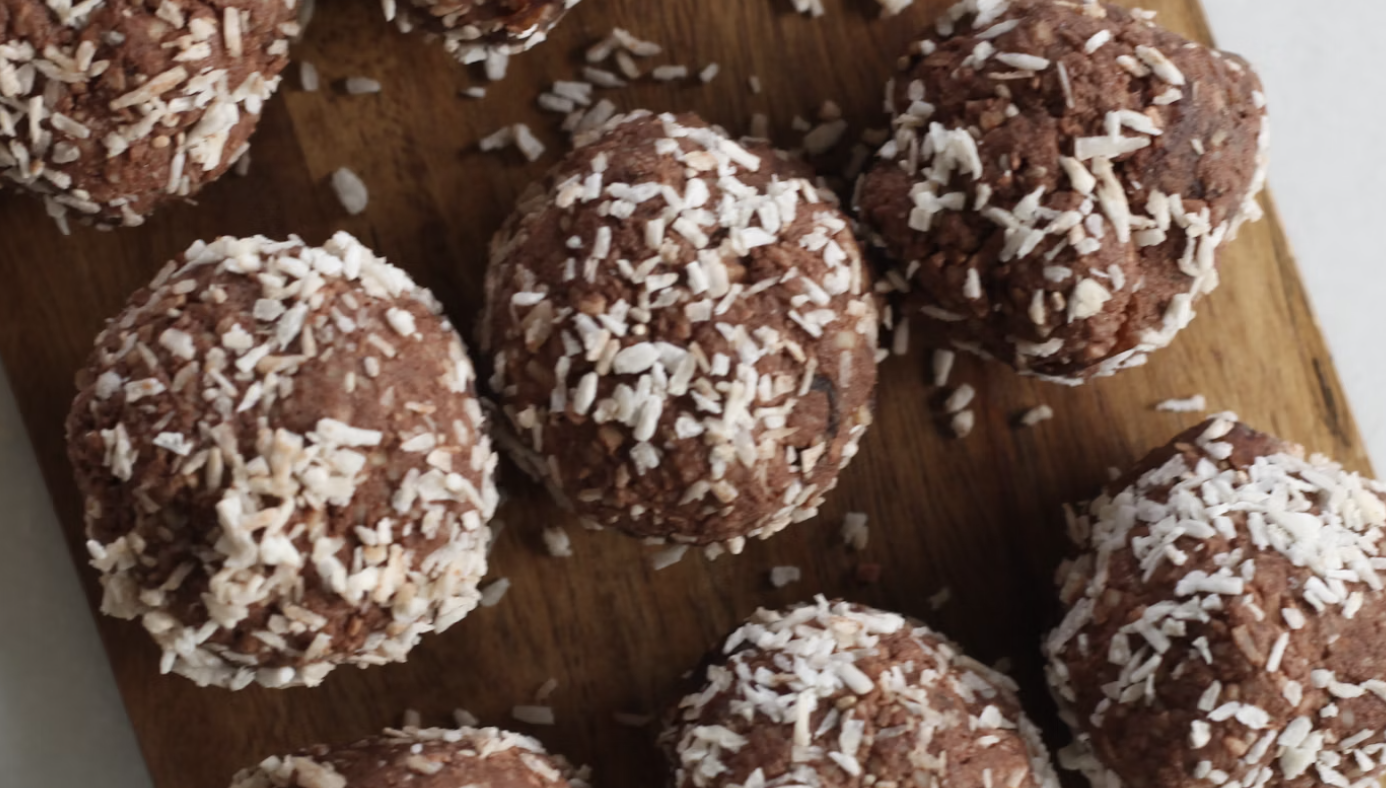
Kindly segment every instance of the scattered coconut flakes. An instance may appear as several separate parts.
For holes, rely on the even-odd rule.
[[[507,126],[495,132],[480,140],[479,145],[480,150],[484,152],[489,152],[504,149],[514,144],[515,140],[515,132],[513,127]]]
[[[848,547],[859,552],[866,549],[869,537],[868,514],[860,512],[849,512],[844,517],[844,521],[841,530],[841,535],[844,542]]]
[[[380,82],[371,78],[359,76],[355,76],[346,78],[344,85],[346,93],[353,95],[376,94],[382,92],[382,86]]]
[[[969,384],[963,384],[955,390],[947,399],[944,404],[944,409],[947,414],[956,414],[966,410],[975,398],[976,394],[975,388]]]
[[[565,529],[560,526],[555,526],[544,529],[542,536],[548,553],[553,557],[564,558],[572,557],[573,553],[570,536]]]
[[[770,582],[776,588],[782,588],[793,583],[797,582],[801,579],[802,575],[800,568],[796,566],[778,566],[773,568],[770,573]]]
[[[320,76],[315,64],[309,61],[302,61],[299,65],[299,76],[301,89],[307,92],[315,92],[319,90],[320,86]]]
[[[545,704],[552,696],[560,684],[556,678],[550,677],[536,689],[534,698],[537,704]]]
[[[956,354],[953,350],[938,349],[933,352],[932,360],[933,386],[942,387],[947,385],[956,359]]]
[[[465,88],[460,91],[461,95],[468,98],[479,99],[485,98],[487,94],[487,89],[484,87],[475,86],[471,87]]]
[[[768,140],[770,132],[769,120],[768,115],[761,113],[754,113],[751,118],[750,131],[750,136],[757,139]]]
[[[1053,409],[1047,405],[1040,405],[1029,410],[1022,415],[1020,419],[1020,424],[1025,427],[1033,427],[1045,421],[1052,419],[1055,415]]]
[[[556,720],[553,708],[548,706],[534,705],[517,705],[512,708],[512,717],[520,722],[533,725],[550,726],[554,725]]]
[[[356,216],[365,211],[369,202],[369,193],[363,181],[350,168],[342,167],[333,173],[331,180],[332,186],[340,202],[349,215]]]
[[[936,593],[928,598],[928,603],[932,611],[937,611],[943,608],[952,599],[952,592],[950,587],[945,586]]]
[[[612,36],[624,50],[638,57],[649,57],[658,55],[663,52],[663,47],[656,43],[639,39],[624,29],[617,27],[612,30]]]
[[[713,62],[704,67],[699,73],[699,80],[705,84],[710,83],[720,73],[720,64]]]
[[[955,414],[951,420],[950,427],[957,438],[965,438],[969,436],[975,427],[975,415],[973,411],[969,410],[964,410]]]
[[[748,78],[748,85],[752,93],[759,95],[762,91],[762,83],[758,75],[750,75]]]
[[[689,73],[689,68],[685,65],[665,65],[656,67],[650,75],[657,81],[672,81],[681,80],[687,78]]]
[[[840,120],[844,116],[841,107],[835,101],[829,100],[825,100],[819,109],[818,114],[819,120],[824,122]]]
[[[535,137],[527,124],[520,123],[513,126],[515,144],[529,162],[537,161],[544,153],[546,148],[542,142]]]
[[[479,719],[466,709],[458,708],[453,710],[453,717],[455,724],[459,727],[478,727],[480,723]]]
[[[893,16],[898,14],[913,4],[913,0],[877,0],[882,7],[882,17],[888,17]]]
[[[537,102],[541,109],[553,112],[564,114],[573,112],[576,107],[575,103],[570,99],[550,93],[543,93],[538,96]]]
[[[403,728],[422,728],[422,718],[420,712],[414,709],[407,709],[403,712],[402,719]]]
[[[501,577],[486,586],[481,591],[480,605],[483,607],[493,607],[498,605],[511,587],[511,580],[507,577]]]
[[[1155,406],[1157,411],[1176,413],[1199,413],[1207,410],[1207,401],[1205,395],[1197,394],[1187,398],[1181,398],[1169,399],[1159,403]]]
[[[795,11],[815,18],[823,16],[826,12],[821,0],[793,0],[793,6]]]
[[[625,79],[613,72],[592,66],[584,66],[583,73],[585,79],[598,87],[607,88],[620,88],[628,85]]]
[[[804,149],[811,155],[823,155],[837,146],[844,136],[848,127],[847,120],[836,120],[820,124],[806,134],[803,141]]]
[[[615,712],[612,717],[616,723],[623,726],[635,728],[642,728],[648,726],[653,720],[653,715],[622,712]]]
[[[649,557],[651,568],[657,571],[670,567],[682,560],[688,549],[688,545],[673,545],[652,554]]]
[[[242,177],[246,177],[249,173],[252,159],[249,150],[247,150],[236,158],[232,168],[235,175]]]

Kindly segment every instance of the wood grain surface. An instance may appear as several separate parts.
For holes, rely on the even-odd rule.
[[[536,488],[507,467],[506,530],[494,554],[494,573],[515,583],[499,607],[480,610],[445,634],[426,638],[407,664],[367,670],[339,669],[320,689],[220,691],[158,674],[156,650],[139,625],[103,619],[99,625],[157,788],[223,788],[238,767],[316,741],[347,741],[399,722],[406,707],[419,710],[427,724],[448,724],[453,707],[467,707],[484,721],[539,735],[551,748],[594,767],[598,787],[659,785],[664,769],[649,732],[617,726],[613,712],[653,712],[667,699],[675,680],[735,623],[761,605],[782,605],[822,592],[913,614],[952,634],[984,661],[1011,660],[1033,714],[1048,725],[1053,717],[1039,670],[1038,638],[1053,614],[1051,575],[1065,549],[1061,503],[1093,495],[1111,467],[1124,465],[1198,418],[1154,412],[1159,400],[1204,393],[1214,408],[1235,410],[1252,423],[1368,471],[1366,456],[1273,209],[1226,252],[1222,288],[1201,306],[1194,325],[1149,365],[1074,391],[1019,378],[998,366],[962,359],[953,379],[978,388],[978,428],[966,441],[947,438],[936,414],[943,393],[928,386],[926,336],[883,369],[877,423],[822,517],[711,564],[695,556],[659,573],[649,568],[644,547],[619,535],[572,530],[576,556],[563,561],[545,556],[539,530],[563,517]],[[857,129],[881,125],[881,88],[903,48],[947,3],[922,0],[900,18],[879,22],[874,0],[825,0],[829,15],[817,21],[791,13],[789,0],[585,0],[542,48],[513,61],[510,75],[480,101],[459,97],[459,89],[481,81],[432,45],[389,29],[370,0],[324,0],[296,56],[319,66],[325,89],[303,93],[292,68],[256,136],[250,174],[212,186],[195,206],[168,208],[139,230],[61,236],[36,201],[7,191],[0,198],[0,347],[75,557],[84,564],[79,503],[64,458],[63,425],[75,373],[101,324],[165,262],[195,239],[227,234],[299,235],[316,244],[340,228],[351,232],[436,290],[459,325],[471,326],[480,308],[487,242],[524,186],[553,162],[562,142],[555,116],[540,113],[533,99],[551,80],[578,76],[582,51],[616,24],[667,46],[655,63],[721,64],[712,85],[643,83],[607,94],[624,109],[695,110],[732,130],[745,131],[754,112],[768,112],[779,143],[795,144],[791,120],[834,98]],[[528,121],[551,147],[548,159],[529,165],[515,152],[480,154],[474,143],[503,124]],[[557,726],[537,730],[510,720],[509,710],[554,676]],[[1142,0],[1166,25],[1203,41],[1210,36],[1196,0]],[[370,209],[348,219],[327,182],[345,164],[359,173],[371,190]],[[837,533],[846,511],[870,513],[870,547],[860,555],[846,552]],[[345,96],[339,81],[360,74],[383,82],[379,96]],[[1058,417],[1033,430],[1014,427],[1017,414],[1044,402]],[[767,582],[770,568],[801,566],[803,580],[778,591]],[[927,599],[946,587],[952,600],[935,612]],[[879,566],[879,582],[860,583],[859,570]],[[95,573],[82,571],[87,590],[96,599]],[[746,88],[752,74],[765,84],[760,96]]]

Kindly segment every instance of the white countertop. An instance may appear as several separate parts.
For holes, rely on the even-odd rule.
[[[1220,44],[1256,63],[1266,83],[1274,119],[1272,185],[1314,303],[1372,456],[1386,470],[1386,367],[1379,350],[1386,335],[1386,306],[1375,302],[1386,295],[1386,261],[1380,260],[1375,233],[1386,215],[1380,184],[1386,181],[1386,164],[1375,150],[1376,137],[1386,125],[1386,104],[1364,97],[1361,77],[1378,71],[1376,33],[1386,25],[1386,3],[1371,0],[1204,0]],[[0,505],[10,543],[0,556],[0,609],[0,768],[4,784],[52,788],[98,785],[108,788],[146,788],[150,785],[18,415],[4,373],[0,369]]]

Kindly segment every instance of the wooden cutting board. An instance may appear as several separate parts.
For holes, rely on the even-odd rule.
[[[537,489],[507,467],[506,530],[494,554],[494,574],[514,581],[500,606],[479,611],[442,636],[427,637],[408,664],[362,671],[343,667],[319,689],[220,691],[157,674],[157,653],[139,625],[102,619],[99,625],[157,788],[225,788],[236,768],[317,741],[347,741],[399,723],[405,708],[418,709],[428,724],[446,724],[454,707],[467,707],[484,721],[539,735],[553,749],[596,768],[597,785],[622,788],[660,784],[664,769],[649,732],[617,726],[612,713],[657,711],[677,678],[729,629],[758,606],[778,606],[822,592],[913,614],[947,631],[985,661],[1009,659],[1039,720],[1053,721],[1039,666],[1038,640],[1053,612],[1051,575],[1065,549],[1061,504],[1094,494],[1112,466],[1126,465],[1197,418],[1154,412],[1155,402],[1202,392],[1212,404],[1367,472],[1369,463],[1273,209],[1267,220],[1248,228],[1224,256],[1223,288],[1202,305],[1194,325],[1147,366],[1074,391],[1023,379],[998,366],[963,359],[953,379],[978,387],[978,427],[966,441],[944,436],[923,340],[883,369],[877,424],[821,518],[711,564],[695,556],[655,573],[633,540],[572,529],[576,556],[563,561],[544,554],[539,531],[562,517]],[[752,113],[767,112],[782,145],[798,142],[790,121],[835,98],[858,129],[883,125],[880,97],[895,58],[947,2],[922,0],[895,21],[878,22],[873,0],[825,0],[828,15],[816,21],[791,13],[789,0],[586,0],[540,49],[513,61],[510,75],[479,102],[458,94],[480,77],[452,64],[440,48],[392,31],[369,0],[324,2],[296,57],[316,63],[329,87],[315,94],[298,90],[296,67],[264,114],[249,175],[213,186],[193,205],[167,209],[142,228],[104,234],[80,228],[63,238],[35,201],[6,191],[0,202],[0,347],[75,557],[85,565],[79,503],[64,458],[63,421],[73,392],[72,377],[99,328],[162,264],[196,239],[225,234],[300,235],[313,244],[345,228],[435,289],[459,325],[469,327],[480,309],[487,242],[526,183],[549,167],[562,143],[556,119],[534,107],[536,93],[554,79],[578,77],[582,51],[618,24],[668,48],[654,63],[721,64],[712,85],[646,83],[606,94],[626,109],[695,110],[732,130],[747,131]],[[551,147],[548,159],[528,166],[516,153],[480,154],[474,144],[497,127],[527,121]],[[508,712],[553,676],[558,725],[540,730],[512,721]],[[366,214],[348,219],[327,182],[331,172],[345,164],[360,174],[372,193]],[[1143,0],[1168,26],[1206,42],[1210,34],[1196,0]],[[837,532],[846,511],[870,513],[870,546],[860,555],[845,551]],[[1014,427],[1016,414],[1044,402],[1058,417],[1034,430]],[[345,96],[339,81],[360,74],[384,83],[379,96]],[[801,567],[802,581],[773,590],[767,572],[780,565]],[[928,598],[946,587],[952,600],[933,611]],[[84,567],[83,581],[96,600],[95,575]],[[765,85],[760,96],[746,88],[752,74]]]

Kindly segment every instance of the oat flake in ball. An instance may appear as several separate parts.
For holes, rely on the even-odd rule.
[[[202,683],[239,688],[255,680],[267,686],[316,685],[338,664],[371,665],[403,660],[422,634],[449,628],[477,605],[497,493],[492,480],[495,465],[465,348],[429,292],[344,233],[319,248],[257,237],[196,244],[159,274],[99,336],[68,421],[69,453],[85,503],[89,549],[104,590],[103,613],[141,621],[164,651],[162,667]]]
[[[242,771],[233,778],[230,788],[395,788],[406,785],[412,788],[458,788],[465,786],[492,788],[588,788],[586,769],[574,769],[564,758],[547,754],[541,744],[533,738],[494,728],[426,729],[386,730],[383,734],[343,747],[317,745],[291,755],[269,757],[256,767]]]
[[[899,615],[820,597],[816,602],[781,611],[761,610],[731,636],[700,677],[703,686],[680,701],[661,740],[674,768],[673,788],[767,788],[775,786],[878,786],[1010,788],[1059,788],[1039,731],[1024,714],[1017,699],[1015,684],[1007,677],[965,656],[956,645],[924,626]]]
[[[880,150],[882,160],[858,185],[861,217],[899,267],[890,279],[907,291],[908,311],[928,317],[960,348],[1010,364],[1021,371],[1072,385],[1143,363],[1150,352],[1165,346],[1193,319],[1195,302],[1218,285],[1217,255],[1243,223],[1261,215],[1255,199],[1265,183],[1268,130],[1260,81],[1242,59],[1193,43],[1154,24],[1150,14],[1103,3],[1038,0],[966,0],[943,17],[936,32],[916,43],[886,91],[896,136]]]
[[[694,117],[638,113],[617,119],[581,144],[554,172],[522,198],[517,212],[493,242],[482,342],[496,362],[493,383],[527,466],[543,476],[556,496],[593,527],[618,527],[635,535],[740,550],[747,536],[765,537],[815,514],[871,420],[869,405],[875,380],[877,315],[865,266],[846,218],[800,167],[765,146],[743,146]]]
[[[1240,424],[1224,413],[1154,452],[1073,520],[1085,554],[1060,574],[1067,617],[1046,641],[1050,681],[1078,741],[1063,757],[1066,766],[1082,769],[1100,788],[1308,788],[1318,786],[1377,788],[1386,768],[1386,654],[1380,643],[1386,612],[1384,538],[1386,526],[1386,487]]]
[[[8,0],[0,3],[0,180],[43,195],[49,212],[66,228],[69,216],[104,227],[140,225],[151,210],[168,201],[187,198],[222,175],[245,151],[264,104],[274,92],[288,58],[290,40],[300,34],[292,0],[229,0],[209,4],[176,0],[93,0],[89,2]]]

